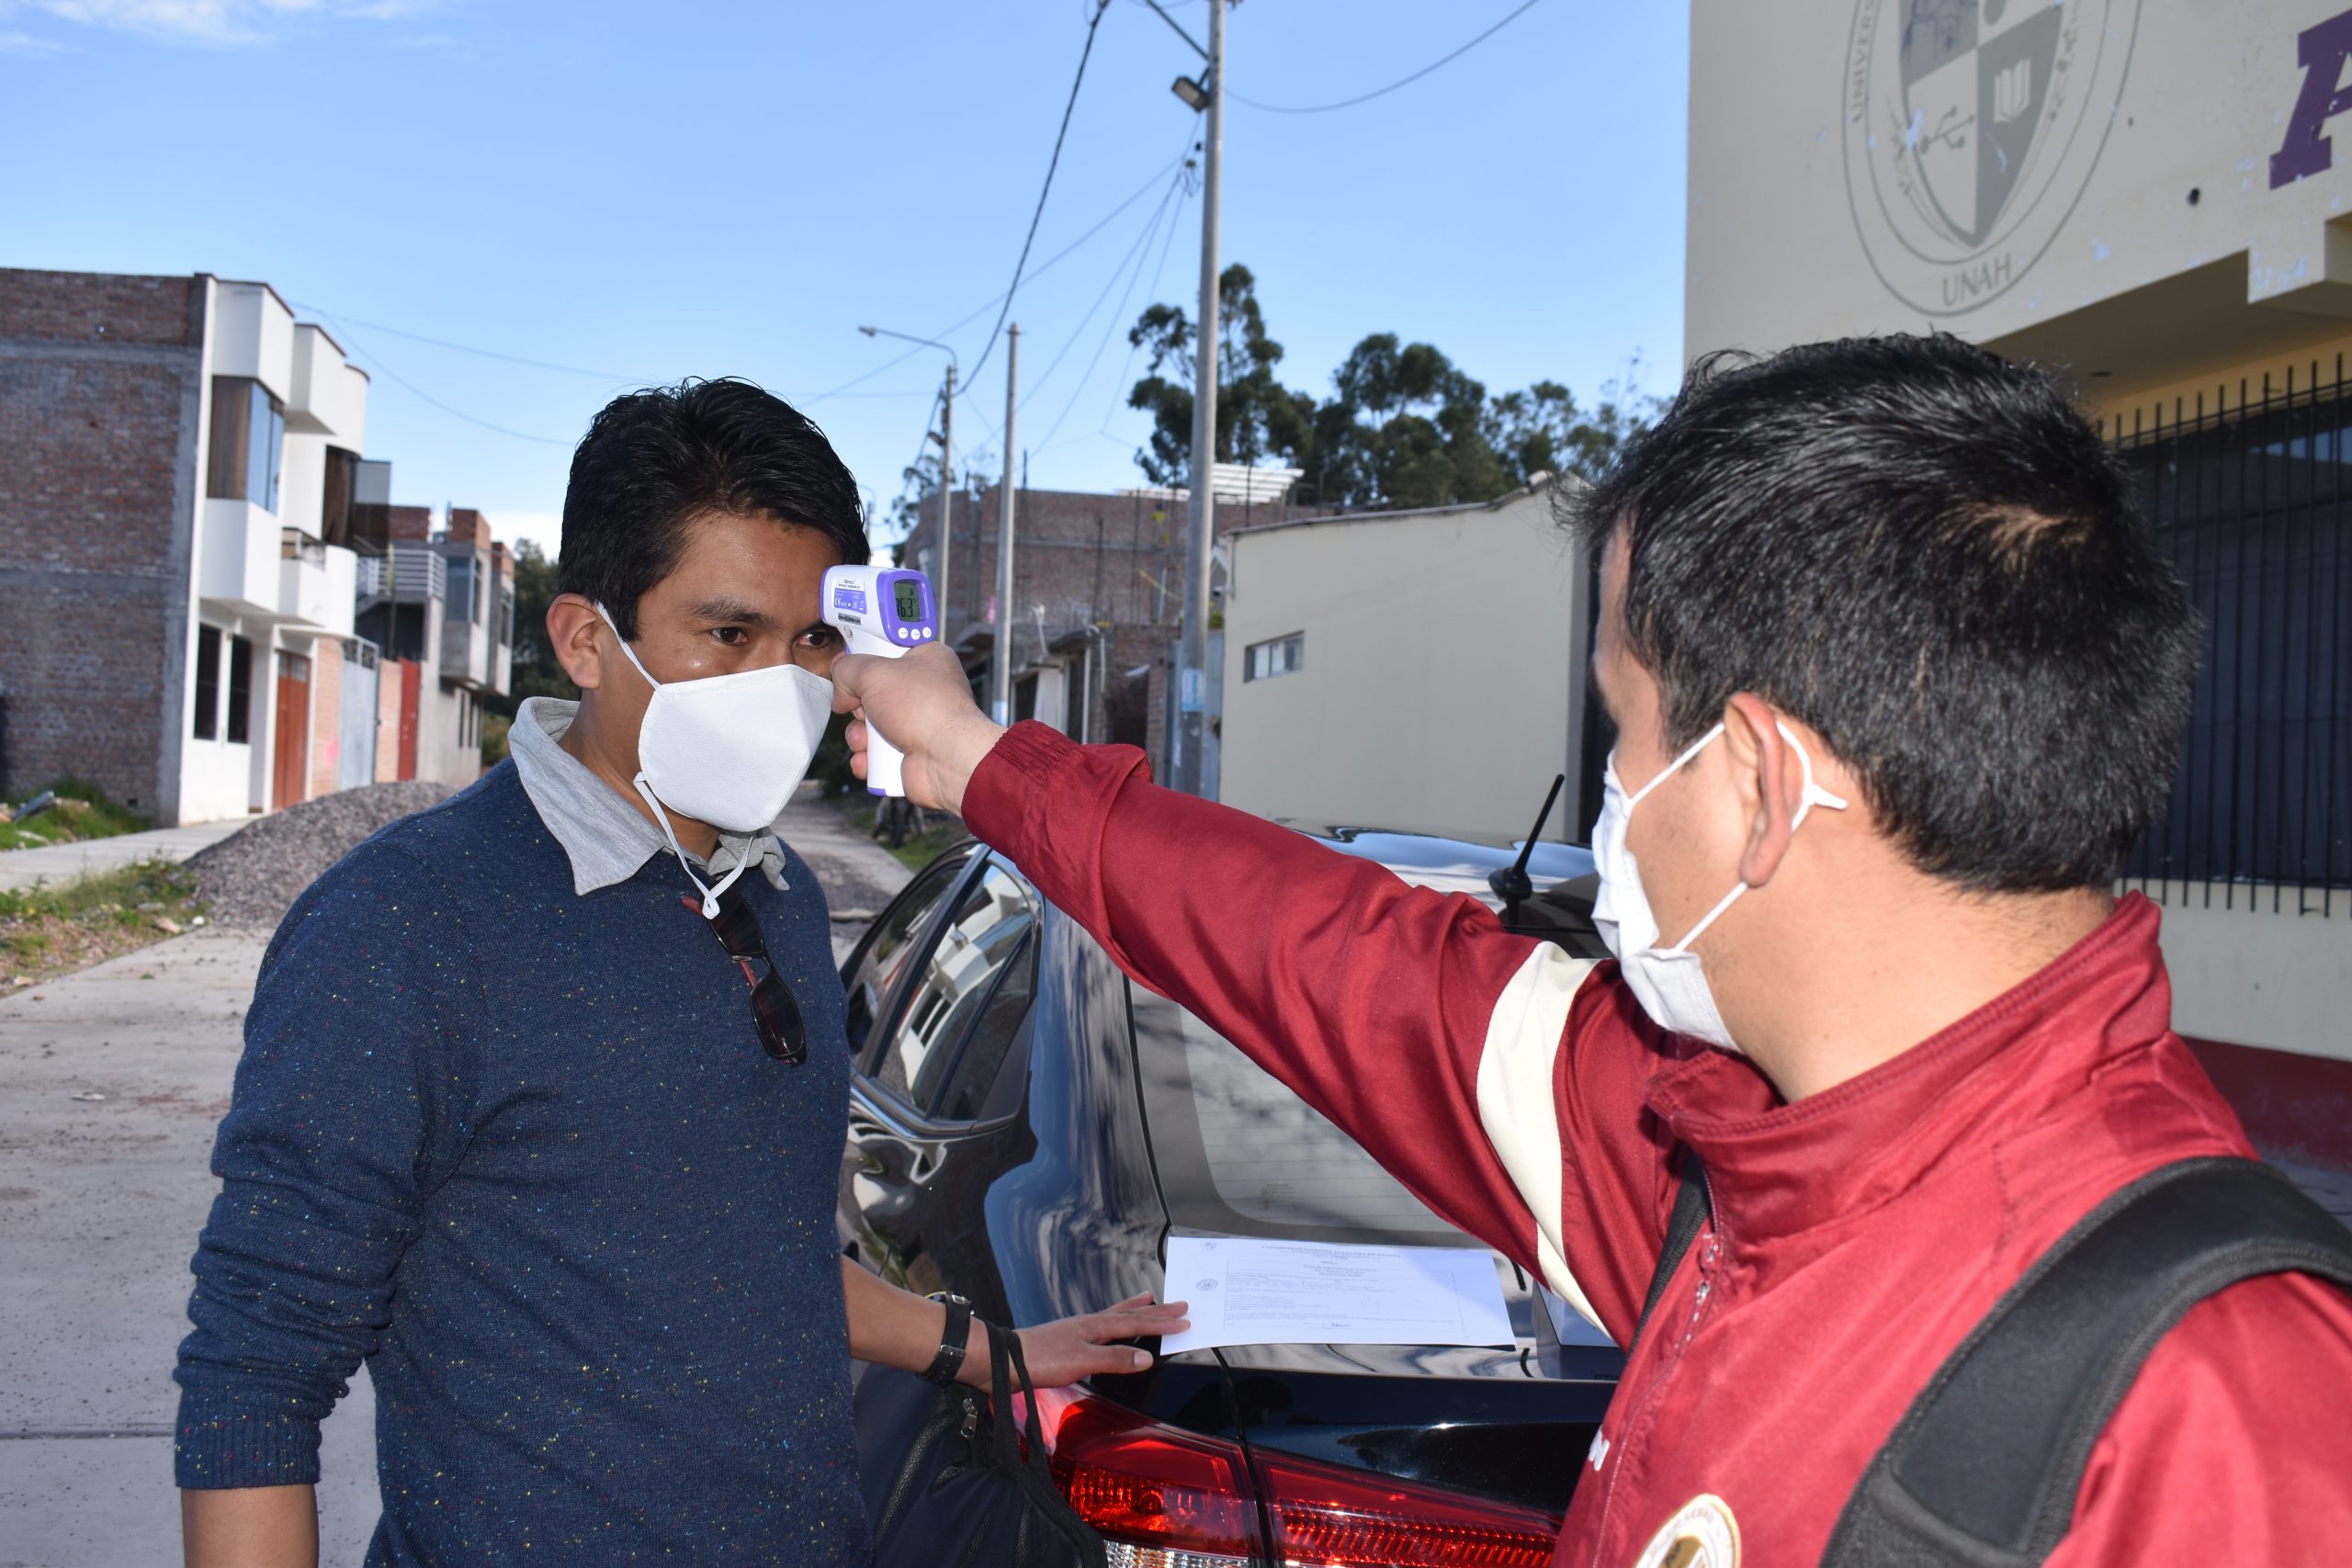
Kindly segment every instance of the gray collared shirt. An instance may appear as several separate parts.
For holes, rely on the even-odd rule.
[[[509,751],[527,796],[569,858],[574,875],[575,894],[583,895],[630,879],[652,856],[670,852],[669,842],[654,824],[558,743],[571,724],[579,704],[543,696],[527,699],[521,705],[509,736]],[[786,890],[782,848],[772,832],[751,835],[721,833],[705,873],[715,880],[731,871],[748,853],[774,888]]]

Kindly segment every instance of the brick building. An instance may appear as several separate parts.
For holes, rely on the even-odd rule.
[[[1014,716],[1042,719],[1081,739],[1138,744],[1163,768],[1173,648],[1181,635],[1189,523],[1185,491],[1139,490],[1096,493],[1023,489],[1017,490],[1012,645]],[[1001,486],[954,492],[949,576],[942,601],[943,630],[974,675],[976,692],[984,693],[993,644]],[[1218,466],[1216,527],[1220,541],[1239,528],[1328,513],[1287,502],[1287,470],[1250,470]],[[941,497],[935,492],[923,498],[915,525],[899,549],[899,561],[938,578]]]
[[[376,546],[354,523],[389,487],[389,466],[362,461],[368,379],[322,327],[300,321],[269,285],[194,276],[132,276],[0,269],[0,789],[18,791],[80,775],[164,825],[244,817],[377,777],[378,701],[388,662],[354,633],[362,560]],[[467,546],[480,592],[490,595],[478,665],[484,680],[503,678],[503,661],[488,652],[502,570],[484,537]],[[450,726],[478,727],[478,701]]]

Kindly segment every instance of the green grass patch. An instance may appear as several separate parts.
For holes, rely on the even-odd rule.
[[[205,924],[206,906],[198,895],[195,876],[180,864],[145,863],[50,885],[0,892],[0,995],[17,987],[114,957]]]
[[[54,803],[28,820],[0,823],[0,851],[85,840],[147,830],[153,821],[109,797],[103,789],[86,781],[69,776],[48,787],[57,796]],[[4,802],[11,817],[42,791],[34,790],[10,796]]]

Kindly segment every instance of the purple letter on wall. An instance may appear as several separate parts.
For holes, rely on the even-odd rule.
[[[2352,107],[2352,94],[2340,85],[2346,56],[2352,55],[2352,10],[2302,31],[2298,39],[2298,59],[2306,74],[2281,147],[2270,159],[2270,186],[2273,189],[2331,168],[2333,147],[2324,132],[2326,120]]]

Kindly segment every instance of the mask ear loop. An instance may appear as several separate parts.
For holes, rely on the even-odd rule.
[[[1626,808],[1628,812],[1645,797],[1677,773],[1724,731],[1724,724],[1719,723],[1688,747],[1639,791],[1628,797]],[[1613,750],[1608,764],[1609,771],[1613,771]]]
[[[704,895],[701,908],[705,919],[715,919],[718,912],[718,898],[747,869],[753,857],[747,852],[735,866],[714,885],[707,884],[695,874],[691,862],[674,834],[665,811],[640,772],[633,782],[639,793],[654,813],[670,845],[689,880]]]
[[[1784,721],[1776,721],[1777,729],[1799,757],[1804,779],[1798,808],[1792,820],[1792,835],[1816,804],[1834,809],[1848,809],[1849,801],[1815,783],[1808,751]],[[1694,942],[1751,886],[1743,880],[1726,894],[1669,952],[1686,953]],[[1678,767],[1693,753],[1688,751],[1673,766]]]
[[[747,854],[733,868],[714,885],[706,883],[695,874],[693,864],[674,833],[664,807],[650,789],[645,774],[640,771],[632,781],[636,789],[652,811],[669,844],[690,882],[703,894],[701,911],[707,920],[718,918],[719,897],[748,868],[752,857]],[[598,614],[605,622],[627,658],[651,687],[658,692],[664,684],[651,677],[619,632],[616,623],[600,602],[594,604]]]

